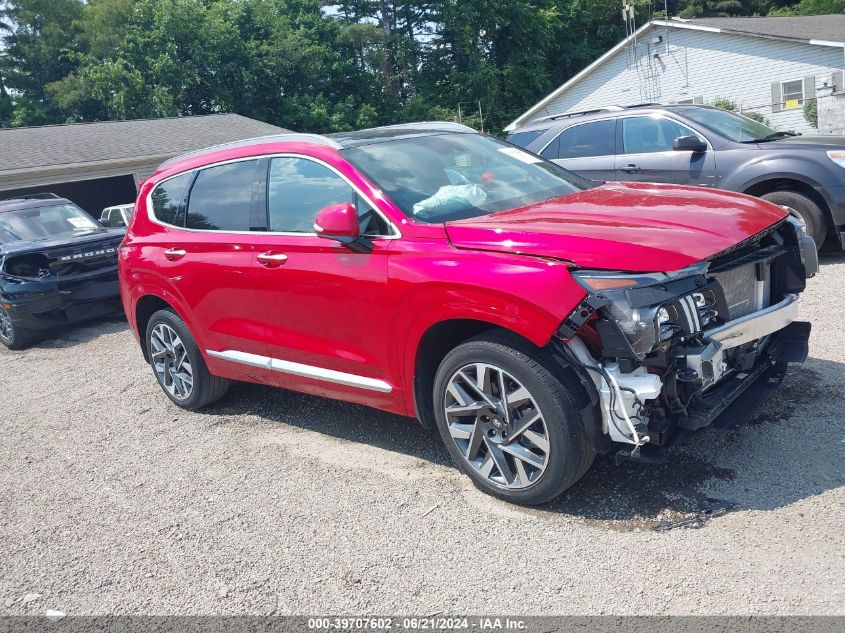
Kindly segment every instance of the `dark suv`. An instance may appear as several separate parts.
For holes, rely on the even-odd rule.
[[[112,229],[104,227],[71,201],[51,194],[37,194],[32,196],[0,201],[0,343],[12,349],[24,348],[38,336],[63,325],[109,314],[120,314],[120,307],[117,280],[117,249],[125,233],[125,229]]]
[[[774,130],[749,118],[711,107],[692,105],[642,105],[627,107],[612,106],[604,109],[537,119],[512,131],[507,140],[555,162],[587,178],[600,181],[642,181],[705,186],[750,194],[796,210],[804,220],[808,232],[819,246],[828,238],[845,249],[845,136],[811,136]]]

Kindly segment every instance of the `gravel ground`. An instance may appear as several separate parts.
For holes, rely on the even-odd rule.
[[[673,454],[667,466],[614,465],[604,457],[566,497],[538,510],[510,506],[479,493],[452,468],[438,439],[410,420],[356,406],[258,386],[237,385],[223,402],[201,413],[182,412],[162,395],[125,324],[117,321],[76,329],[24,352],[0,352],[0,614],[37,614],[52,609],[72,614],[214,614],[429,613],[441,612],[549,614],[845,614],[845,407],[845,331],[841,325],[845,298],[845,256],[829,256],[804,297],[804,317],[814,322],[810,361],[790,373],[783,387],[741,433],[703,432]],[[655,532],[653,527],[713,508],[728,512],[690,527]]]

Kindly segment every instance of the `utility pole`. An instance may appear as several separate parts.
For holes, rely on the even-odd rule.
[[[483,135],[484,131],[484,122],[481,103],[481,100],[478,100],[478,107],[480,123],[480,131]]]

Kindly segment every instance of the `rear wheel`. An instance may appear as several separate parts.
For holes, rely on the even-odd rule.
[[[805,223],[807,232],[816,242],[817,248],[821,248],[827,234],[827,224],[822,209],[811,199],[804,194],[793,191],[784,190],[771,192],[760,196],[764,199],[775,204],[790,207],[799,214]]]
[[[28,346],[34,339],[33,335],[13,323],[11,316],[6,309],[0,306],[0,341],[8,348],[12,350],[19,350]]]
[[[182,319],[172,311],[167,309],[154,312],[147,325],[146,342],[150,362],[157,380],[165,393],[176,405],[188,409],[198,409],[220,399],[227,391],[229,384],[227,380],[210,374],[200,351],[193,337]]]
[[[511,334],[503,333],[477,337],[455,348],[442,361],[435,378],[434,400],[438,429],[457,466],[483,491],[511,502],[529,505],[542,503],[557,496],[576,482],[592,463],[594,452],[587,439],[574,394],[557,377],[550,354]]]

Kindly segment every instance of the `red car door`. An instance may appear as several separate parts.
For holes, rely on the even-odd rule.
[[[270,359],[271,383],[329,397],[341,398],[369,404],[384,404],[397,398],[395,380],[388,371],[390,317],[392,310],[387,277],[387,260],[390,252],[392,228],[345,178],[324,163],[302,156],[280,156],[269,159],[266,174],[267,233],[253,233],[254,259],[253,267],[259,311],[264,328],[266,356]],[[338,202],[351,202],[357,205],[363,231],[372,236],[373,250],[366,253],[355,252],[334,241],[317,237],[313,228],[315,217],[322,208]]]

